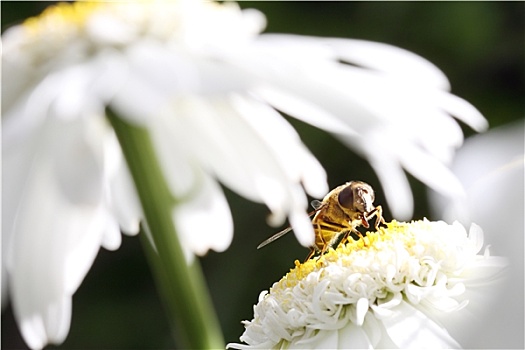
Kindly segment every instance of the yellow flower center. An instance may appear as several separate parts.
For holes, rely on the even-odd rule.
[[[394,220],[391,222],[387,223],[387,227],[381,227],[377,232],[367,232],[363,239],[354,240],[349,238],[348,242],[339,246],[335,249],[330,249],[326,254],[302,263],[297,260],[294,261],[295,266],[278,282],[270,289],[270,293],[277,293],[288,288],[292,288],[299,283],[312,272],[321,269],[331,263],[338,263],[345,266],[351,263],[352,259],[347,259],[353,254],[359,254],[359,252],[368,252],[381,250],[385,243],[389,244],[394,241],[401,242],[404,246],[409,247],[414,244],[414,231],[424,230],[431,224],[426,221],[418,221],[410,223],[398,222]]]
[[[76,27],[74,28],[81,29],[85,24],[87,19],[90,16],[104,4],[103,2],[76,2],[74,3],[58,3],[57,5],[46,8],[42,14],[27,19],[23,24],[30,34],[37,35],[47,32],[51,28]]]
[[[189,0],[137,0],[135,1],[101,1],[62,3],[49,7],[38,16],[27,19],[22,25],[13,27],[7,34],[9,39],[4,47],[4,56],[15,57],[18,64],[25,64],[28,68],[43,72],[89,61],[100,54],[104,55],[116,53],[121,54],[125,57],[130,53],[127,48],[132,46],[136,48],[142,45],[160,44],[161,52],[170,52],[174,47],[178,47],[177,52],[181,49],[198,54],[212,52],[228,52],[228,47],[236,47],[244,44],[260,33],[264,24],[264,17],[255,11],[242,11],[237,4],[232,2],[216,3],[211,1]]]

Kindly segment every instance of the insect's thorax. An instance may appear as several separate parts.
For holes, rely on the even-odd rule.
[[[329,199],[325,203],[322,209],[318,211],[312,220],[315,233],[315,244],[314,248],[319,251],[323,249],[325,245],[331,246],[336,242],[339,235],[346,232],[359,225],[361,221],[361,214],[357,212],[349,212],[336,203],[333,199]]]

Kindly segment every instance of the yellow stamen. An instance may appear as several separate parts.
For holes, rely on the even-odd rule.
[[[295,267],[290,270],[285,276],[270,289],[270,293],[277,293],[287,288],[292,288],[296,285],[312,272],[329,264],[339,261],[344,264],[346,259],[341,259],[341,257],[348,256],[363,251],[377,251],[384,242],[390,242],[395,240],[402,241],[406,246],[410,246],[414,239],[414,233],[415,229],[428,227],[428,221],[418,221],[410,223],[398,222],[394,220],[388,223],[386,228],[381,227],[379,231],[373,232],[367,232],[365,238],[356,240],[349,239],[347,243],[343,245],[339,245],[335,250],[331,249],[322,256],[300,263],[297,259],[294,263]]]
[[[85,25],[87,18],[92,15],[94,11],[100,8],[105,3],[101,2],[76,2],[74,3],[59,3],[56,5],[48,7],[38,16],[29,18],[24,21],[23,25],[28,31],[30,33],[35,35],[40,33],[50,27],[54,27],[71,26],[81,28]]]

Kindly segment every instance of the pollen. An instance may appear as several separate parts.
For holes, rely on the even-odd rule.
[[[393,220],[377,231],[371,232],[367,232],[365,236],[356,240],[350,238],[346,244],[339,245],[335,250],[331,248],[324,255],[305,261],[307,262],[301,263],[297,260],[294,261],[294,267],[278,282],[274,284],[270,290],[270,293],[279,294],[279,291],[294,287],[302,281],[313,272],[322,269],[330,264],[339,264],[343,266],[353,265],[355,256],[381,251],[386,246],[392,246],[396,244],[400,244],[406,247],[410,247],[414,245],[414,231],[419,231],[427,229],[429,224],[426,220],[407,223]]]
[[[77,2],[73,3],[58,3],[57,5],[49,7],[41,14],[37,16],[29,18],[22,24],[30,34],[35,35],[45,34],[52,28],[62,28],[66,27],[79,29],[84,27],[87,20],[93,13],[95,11],[99,9],[102,3],[100,2]]]

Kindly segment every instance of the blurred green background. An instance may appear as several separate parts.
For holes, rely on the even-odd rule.
[[[241,8],[258,8],[267,16],[268,24],[266,32],[367,39],[392,44],[412,51],[428,59],[442,69],[451,81],[453,93],[471,102],[485,115],[492,128],[524,117],[524,28],[525,3],[520,2],[279,2],[241,2]],[[116,252],[101,250],[92,268],[73,299],[73,317],[68,339],[58,349],[89,348],[138,348],[143,349],[176,348],[147,264],[137,237],[124,237],[122,247]],[[236,342],[243,331],[241,320],[253,318],[252,308],[262,290],[266,290],[292,267],[295,259],[303,260],[309,250],[299,245],[292,233],[258,252],[256,245],[279,229],[266,225],[267,209],[237,196],[226,189],[235,222],[235,234],[232,246],[224,253],[210,253],[201,260],[227,342]],[[376,176],[366,162],[328,135],[300,122],[288,119],[298,130],[305,143],[322,163],[328,172],[330,188],[356,178],[371,184],[378,191],[376,203],[384,203],[384,198]],[[3,2],[1,6],[2,31],[28,17],[40,13],[50,2]],[[2,349],[26,348],[15,325],[9,305],[2,313]],[[425,187],[416,180],[410,178],[415,195],[416,211],[413,218],[429,217]],[[465,135],[472,135],[472,131],[464,126]],[[385,218],[392,219],[387,208]]]

